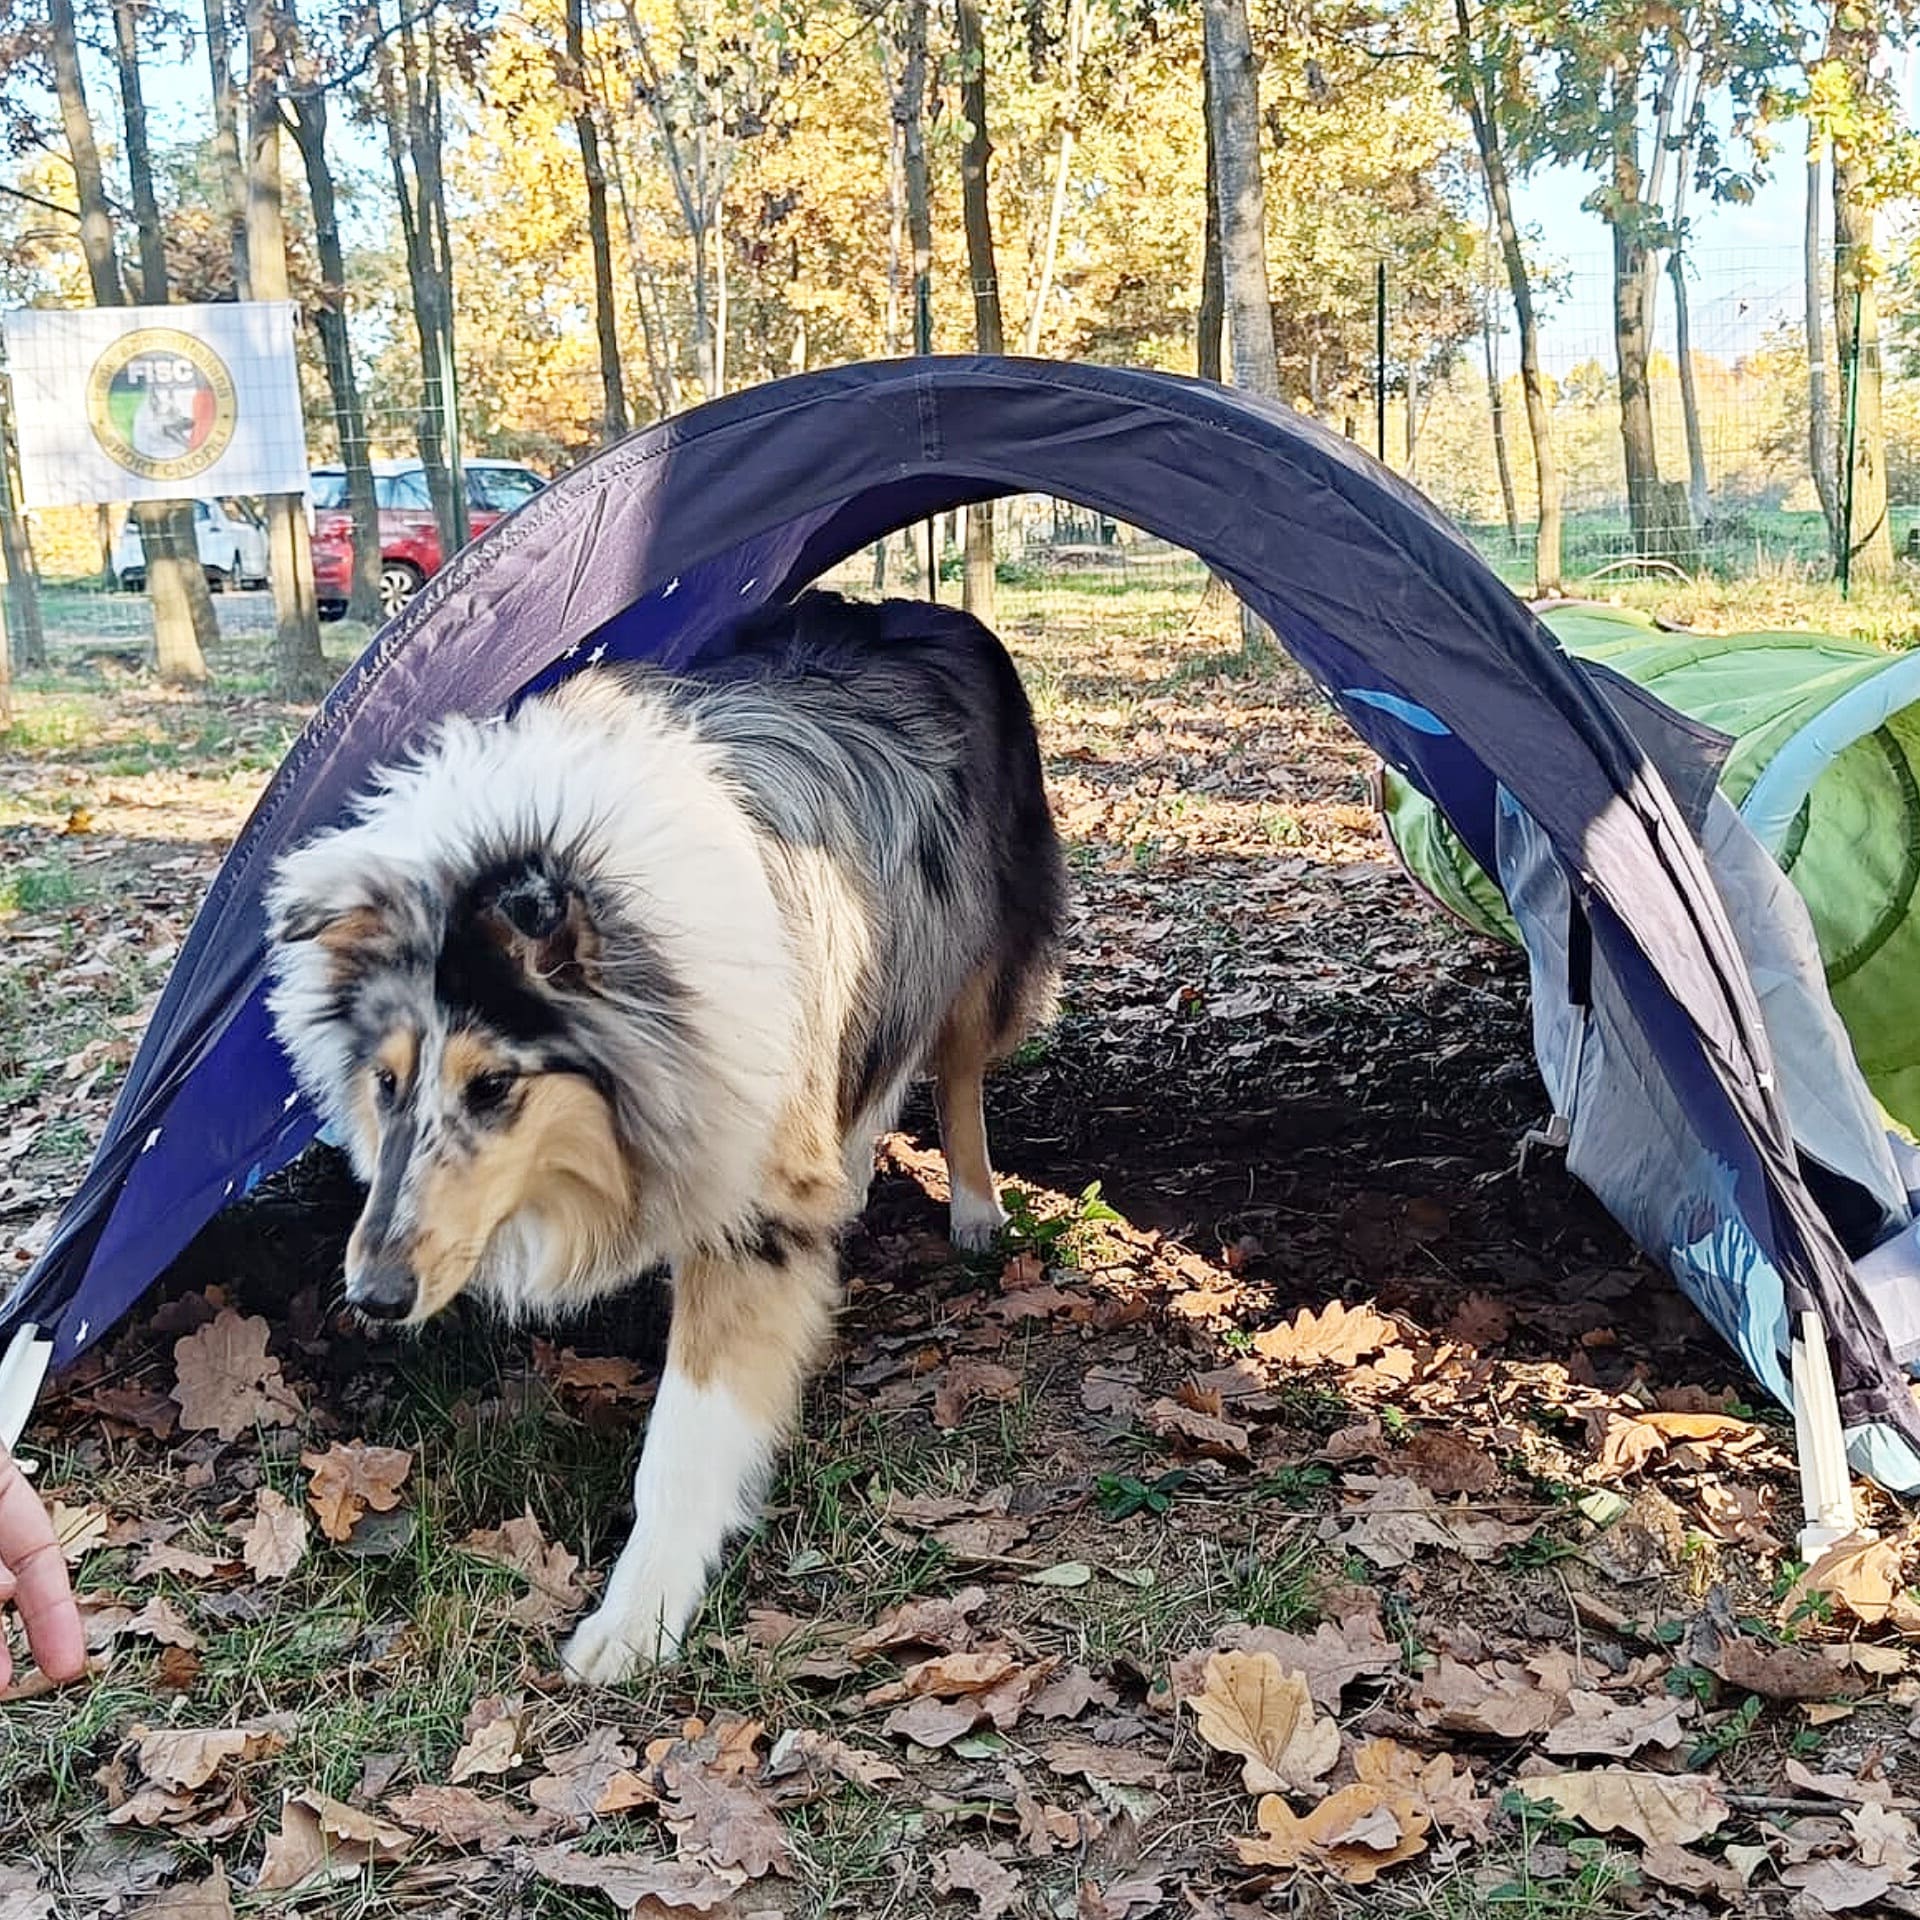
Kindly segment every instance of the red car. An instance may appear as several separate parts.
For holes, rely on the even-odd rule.
[[[381,545],[380,614],[386,620],[398,613],[442,563],[441,545],[423,465],[418,459],[374,462]],[[344,615],[351,590],[353,565],[353,528],[343,467],[317,468],[309,477],[313,510],[312,548],[316,595],[323,619]],[[547,484],[533,469],[512,462],[472,458],[464,463],[471,531],[477,537]]]

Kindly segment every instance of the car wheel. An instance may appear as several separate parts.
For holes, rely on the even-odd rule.
[[[145,588],[145,578],[143,572],[125,571],[118,577],[121,591],[132,594],[142,593]]]
[[[406,561],[384,561],[381,571],[379,589],[379,606],[383,618],[391,619],[398,615],[418,592],[422,584],[422,575]]]
[[[318,603],[317,612],[320,620],[327,623],[336,622],[343,619],[347,611],[348,603],[344,601],[324,600]]]
[[[218,567],[209,567],[203,570],[210,593],[224,593],[228,584],[229,576],[226,570]]]

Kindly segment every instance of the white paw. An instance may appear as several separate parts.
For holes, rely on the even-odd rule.
[[[671,1663],[680,1654],[680,1638],[667,1630],[664,1620],[656,1613],[650,1626],[645,1617],[603,1606],[581,1623],[562,1648],[561,1661],[568,1678],[581,1685],[614,1686],[631,1678],[643,1668]]]
[[[962,1190],[954,1192],[950,1206],[950,1242],[958,1249],[969,1252],[983,1252],[991,1250],[998,1236],[1008,1223],[1009,1216],[995,1198],[978,1196]]]

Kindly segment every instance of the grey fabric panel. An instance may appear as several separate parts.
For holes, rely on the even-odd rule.
[[[1857,1065],[1849,1039],[1828,995],[1816,935],[1801,897],[1724,796],[1715,795],[1707,814],[1701,842],[1758,992],[1796,1144],[1812,1158],[1863,1187],[1884,1208],[1888,1233],[1905,1224],[1909,1212],[1904,1183],[1891,1153],[1883,1121]]]
[[[1697,836],[1717,793],[1720,774],[1735,742],[1732,737],[1670,707],[1646,689],[1602,663],[1583,660],[1578,665],[1656,765],[1683,818]]]

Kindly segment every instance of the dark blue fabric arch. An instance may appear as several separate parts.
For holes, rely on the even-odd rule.
[[[99,1338],[218,1208],[298,1153],[314,1129],[264,1019],[262,890],[275,857],[340,814],[369,771],[443,715],[500,713],[525,691],[605,654],[685,664],[717,645],[739,614],[788,595],[877,536],[946,508],[1022,490],[1052,493],[1144,527],[1206,559],[1272,626],[1372,747],[1430,791],[1484,862],[1490,855],[1496,788],[1503,785],[1545,830],[1587,910],[1594,941],[1645,980],[1638,1017],[1704,1139],[1732,1171],[1745,1225],[1785,1278],[1790,1304],[1818,1306],[1833,1333],[1848,1423],[1883,1422],[1920,1440],[1912,1403],[1837,1243],[1799,1178],[1772,1080],[1757,1004],[1723,911],[1674,799],[1616,713],[1432,505],[1345,440],[1298,414],[1213,385],[1152,372],[1007,359],[934,359],[867,364],[789,379],[723,399],[638,433],[583,465],[460,556],[375,640],[297,741],[215,879],[124,1085],[94,1162],[44,1253],[0,1312],[0,1337],[28,1320],[54,1335],[56,1365]]]

